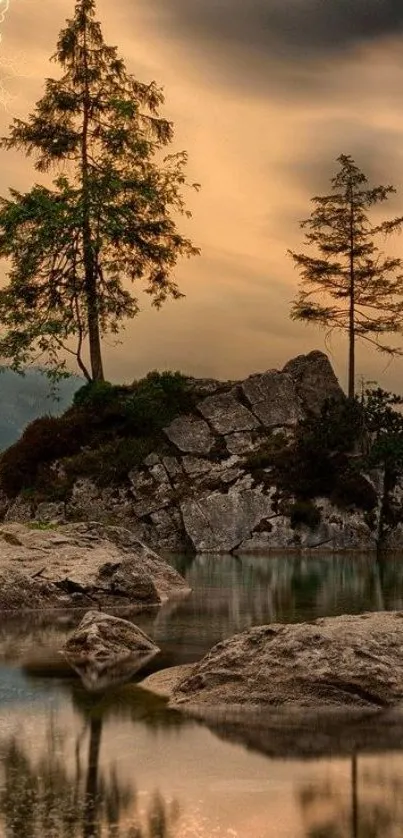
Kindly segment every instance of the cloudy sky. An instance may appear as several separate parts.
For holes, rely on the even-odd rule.
[[[189,176],[203,185],[200,195],[189,194],[188,204],[195,214],[186,231],[202,249],[201,257],[181,264],[176,276],[187,299],[167,304],[160,312],[150,311],[146,301],[142,314],[126,328],[122,345],[106,347],[108,377],[130,381],[153,368],[178,369],[196,375],[238,378],[255,371],[282,366],[291,356],[315,348],[325,348],[325,334],[289,320],[289,309],[299,278],[286,254],[287,248],[299,248],[302,242],[299,220],[310,214],[309,197],[326,192],[339,153],[350,153],[375,183],[394,183],[399,194],[385,208],[385,214],[403,213],[403,5],[400,0],[138,0],[98,0],[98,12],[107,42],[117,45],[129,68],[142,82],[154,79],[166,89],[165,115],[176,125],[175,149],[187,149],[190,156]],[[49,61],[60,29],[73,9],[73,0],[12,0],[2,27],[0,74],[7,92],[6,106],[0,109],[0,133],[5,134],[12,116],[25,116],[40,96],[44,78],[58,71]],[[386,358],[365,348],[359,352],[357,373],[403,393],[403,358],[386,367]],[[21,154],[4,152],[0,160],[0,191],[5,194],[9,185],[26,189],[39,177]],[[340,379],[345,382],[345,342],[334,337],[328,350]]]

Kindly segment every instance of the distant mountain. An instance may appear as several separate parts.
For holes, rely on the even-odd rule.
[[[7,448],[17,440],[26,426],[37,417],[47,414],[54,415],[59,415],[69,407],[77,389],[83,385],[84,381],[76,376],[61,382],[58,388],[57,400],[51,396],[51,386],[47,377],[37,370],[31,369],[23,377],[6,369],[0,372],[0,450]]]

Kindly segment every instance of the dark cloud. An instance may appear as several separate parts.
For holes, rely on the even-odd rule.
[[[187,32],[191,39],[199,39],[205,42],[219,42],[224,49],[231,44],[235,46],[242,45],[250,49],[268,50],[278,55],[295,52],[296,56],[317,54],[343,51],[360,42],[376,40],[381,37],[403,32],[403,0],[153,0],[164,8],[160,22],[169,21],[177,31]]]

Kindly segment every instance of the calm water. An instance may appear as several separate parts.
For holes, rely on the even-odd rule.
[[[317,760],[273,759],[229,741],[197,723],[167,709],[164,701],[145,692],[134,683],[114,688],[99,696],[89,695],[65,667],[58,653],[65,636],[80,617],[33,615],[0,623],[0,836],[10,838],[258,838],[403,838],[403,752],[357,754],[343,759],[327,757]],[[190,563],[178,558],[177,563],[195,591],[189,598],[137,617],[135,621],[155,638],[162,651],[153,668],[196,660],[217,641],[247,627],[273,621],[291,622],[326,615],[384,609],[403,609],[403,558],[390,559],[380,570],[370,558],[344,557],[280,558],[199,557]]]

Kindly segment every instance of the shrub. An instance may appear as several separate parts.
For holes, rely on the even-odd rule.
[[[337,505],[344,508],[355,506],[368,512],[372,511],[377,503],[377,493],[370,483],[360,472],[366,462],[362,454],[365,438],[367,432],[365,406],[355,400],[346,400],[342,402],[326,403],[319,417],[312,417],[300,423],[297,429],[294,443],[286,448],[275,453],[272,461],[274,478],[279,488],[297,497],[297,504],[302,503],[300,514],[299,506],[293,513],[294,520],[307,509],[303,504],[318,496],[328,497]]]
[[[274,464],[279,453],[284,451],[288,448],[289,441],[284,433],[279,433],[275,434],[271,434],[257,450],[253,451],[245,457],[244,464],[250,471],[259,471]]]
[[[192,398],[188,391],[186,378],[179,373],[164,373],[152,372],[145,378],[129,387],[113,385],[107,382],[94,382],[85,385],[76,393],[73,406],[61,417],[45,417],[36,420],[27,427],[19,441],[0,456],[0,476],[2,487],[9,496],[15,496],[23,489],[37,486],[46,491],[47,482],[60,497],[68,491],[72,481],[58,481],[47,466],[56,460],[69,459],[70,473],[88,473],[95,478],[100,468],[100,481],[117,480],[119,475],[124,475],[149,453],[164,425],[170,422],[179,412],[189,410],[192,405]]]
[[[103,486],[116,484],[124,480],[132,469],[140,465],[154,447],[155,440],[150,438],[122,438],[93,450],[86,450],[66,460],[64,466],[66,473],[71,480],[77,477],[87,476],[93,479],[98,485]]]
[[[117,397],[117,393],[121,391],[122,388],[117,387],[106,381],[98,381],[94,382],[90,382],[82,386],[74,395],[73,404],[76,407],[92,408],[94,407],[103,409],[105,406],[109,405],[115,401]]]
[[[80,449],[84,436],[83,424],[80,417],[65,416],[59,417],[52,417],[48,416],[37,419],[26,428],[18,442],[2,453],[0,460],[0,476],[2,488],[10,496],[15,496],[23,488],[33,486],[36,480],[39,468],[44,464],[75,453]]]
[[[160,430],[181,412],[185,412],[191,409],[193,403],[190,393],[188,392],[186,378],[178,372],[169,372],[159,373],[155,371],[150,373],[143,379],[133,385],[132,392],[125,402],[125,414],[127,421],[125,431],[133,434],[148,435]]]
[[[319,526],[321,519],[321,511],[311,501],[296,501],[290,508],[290,513],[291,527],[295,528],[299,525],[303,524],[314,530]]]
[[[367,512],[371,512],[376,507],[378,500],[376,491],[370,482],[361,474],[351,469],[345,471],[342,475],[338,476],[330,499],[338,506],[345,508],[355,506]]]

